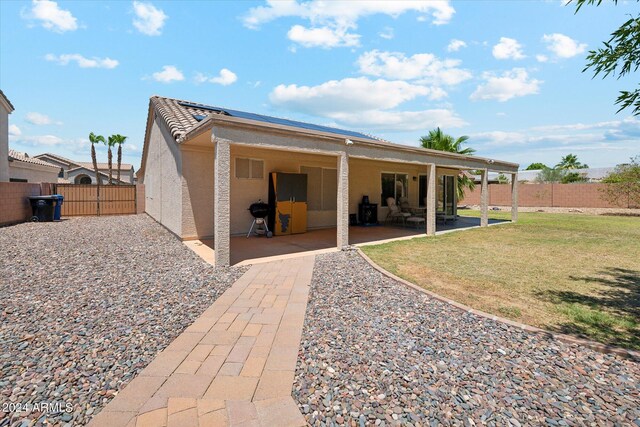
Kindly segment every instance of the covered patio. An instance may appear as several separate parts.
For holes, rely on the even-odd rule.
[[[336,239],[337,231],[335,227],[311,230],[303,234],[297,235],[275,236],[271,238],[252,236],[248,237],[239,235],[231,237],[231,265],[248,264],[266,259],[282,258],[288,255],[296,255],[303,252],[336,250]],[[417,229],[413,227],[389,226],[380,225],[367,227],[359,226],[349,226],[349,243],[355,246],[360,246],[383,243],[391,241],[425,236],[424,229]],[[457,231],[467,230],[481,226],[481,218],[460,216],[457,220],[444,223],[438,222],[436,226],[436,235]],[[204,239],[200,241],[213,253],[213,239]],[[509,221],[489,219],[489,225],[504,223]]]
[[[244,260],[316,250],[343,249],[353,245],[422,235],[430,236],[453,229],[488,226],[488,172],[500,172],[511,177],[512,221],[517,221],[517,164],[498,160],[396,144],[362,133],[166,98],[152,97],[141,168],[146,189],[146,207],[149,214],[179,237],[209,251],[216,266],[232,265]],[[460,218],[457,211],[457,194],[458,178],[465,169],[481,173],[481,218]],[[274,239],[245,238],[254,219],[266,220]],[[261,207],[259,218],[251,207],[259,203]]]

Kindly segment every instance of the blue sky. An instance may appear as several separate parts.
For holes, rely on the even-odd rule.
[[[53,152],[79,160],[89,160],[88,132],[128,135],[123,157],[139,167],[150,95],[159,95],[356,130],[382,137],[394,142],[417,146],[418,138],[437,126],[455,136],[470,135],[469,144],[481,155],[520,163],[524,168],[531,162],[557,163],[562,155],[573,152],[592,167],[612,166],[640,153],[640,121],[627,112],[615,113],[614,101],[619,90],[635,88],[634,77],[602,80],[582,71],[588,51],[600,45],[639,5],[634,2],[583,8],[578,14],[560,1],[388,1],[320,2],[312,0],[303,2],[79,1],[0,1],[0,87],[17,108],[10,117],[10,148],[30,153]]]

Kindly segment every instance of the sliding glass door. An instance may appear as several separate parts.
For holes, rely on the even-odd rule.
[[[455,184],[456,186],[455,176],[447,175],[439,175],[438,179],[436,195],[436,202],[437,212],[442,212],[448,217],[454,217],[456,209]]]

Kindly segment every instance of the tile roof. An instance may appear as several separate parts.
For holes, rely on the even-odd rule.
[[[75,162],[77,165],[93,170],[93,162]],[[121,163],[120,170],[123,171],[129,171],[133,167],[131,164]],[[98,162],[97,164],[98,170],[108,170],[108,163],[102,163]],[[113,171],[117,171],[117,163],[115,160],[112,165]]]
[[[181,100],[156,96],[152,96],[150,100],[155,110],[163,119],[168,126],[171,133],[175,140],[179,140],[178,139],[200,123],[193,115],[200,115],[206,117],[212,112],[201,109],[181,106],[180,104],[186,103],[194,105],[203,105],[201,104],[195,104],[188,101]]]
[[[42,153],[44,154],[39,154],[33,157],[38,158],[40,158],[45,156],[50,157],[62,163],[67,163],[71,165],[78,165],[78,162],[75,161],[53,153]]]
[[[60,168],[58,166],[33,157],[29,157],[27,153],[20,152],[10,149],[9,152],[9,159],[12,160],[17,161],[34,164],[38,165],[52,167],[58,169]]]
[[[346,137],[354,137],[386,142],[379,138],[368,134],[326,126],[307,123],[303,122],[242,111],[181,100],[157,96],[153,96],[150,103],[167,124],[172,135],[176,141],[198,126],[203,120],[211,115],[216,114],[269,123],[301,128],[301,129],[332,133]]]

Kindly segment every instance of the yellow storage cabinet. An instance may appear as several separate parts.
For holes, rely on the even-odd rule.
[[[272,172],[269,178],[269,203],[270,211],[268,219],[269,228],[273,231],[274,235],[283,235],[303,233],[307,231],[307,174],[292,173]]]

